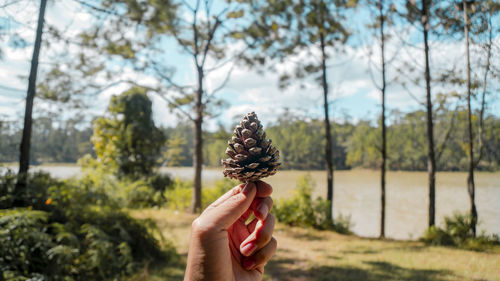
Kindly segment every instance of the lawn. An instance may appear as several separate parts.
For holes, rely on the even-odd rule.
[[[500,280],[500,247],[495,248],[488,252],[476,252],[443,247],[429,247],[419,242],[407,241],[383,241],[338,234],[333,232],[289,227],[278,224],[275,233],[279,246],[276,254],[267,266],[264,280],[288,280],[292,281],[313,280],[340,280],[344,281],[373,280],[418,280],[422,281],[431,280],[476,280]],[[182,280],[189,240],[189,234],[191,222],[196,216],[189,214],[165,209],[155,210],[148,209],[132,211],[134,217],[143,219],[148,218],[156,221],[164,237],[168,240],[173,242],[180,256],[172,266],[166,267],[146,268],[137,279],[144,280]]]

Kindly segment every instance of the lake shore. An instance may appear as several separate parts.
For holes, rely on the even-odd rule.
[[[397,240],[414,240],[421,236],[427,227],[428,194],[427,183],[427,172],[388,171],[387,175],[386,236]],[[377,237],[379,233],[380,209],[380,176],[379,171],[371,170],[343,170],[334,172],[334,216],[349,216],[352,223],[352,229],[357,235],[365,237]],[[468,212],[470,207],[466,186],[467,172],[437,172],[436,200],[436,223],[442,226],[445,216],[450,216],[455,212]],[[500,172],[476,172],[476,200],[479,216],[479,230],[500,235]],[[308,174],[312,176],[316,183],[313,195],[325,197],[326,193],[326,173],[322,171],[310,171],[282,170],[274,176],[266,179],[274,188],[273,197],[276,201],[291,196],[298,177]],[[43,170],[59,178],[66,178],[81,174],[80,168],[76,165],[55,165],[32,166],[32,171]],[[191,180],[194,172],[192,167],[164,167],[159,170],[163,173],[168,173],[183,180]],[[221,168],[204,168],[202,176],[204,186],[211,186],[218,180],[223,179]]]

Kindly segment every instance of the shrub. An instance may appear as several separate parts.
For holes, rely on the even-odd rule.
[[[420,240],[428,244],[434,245],[451,246],[480,251],[485,250],[492,245],[499,244],[499,237],[495,235],[488,235],[483,232],[479,236],[474,237],[472,229],[472,216],[469,214],[464,214],[456,213],[451,217],[444,217],[445,225],[443,229],[436,226],[433,226],[426,230],[426,231]]]
[[[122,211],[116,201],[108,197],[101,187],[90,185],[91,181],[83,181],[80,185],[78,180],[57,181],[44,174],[37,173],[29,175],[27,201],[34,204],[26,208],[8,209],[0,210],[0,280],[101,280],[120,279],[135,272],[145,263],[151,261],[159,261],[172,258],[174,254],[171,250],[169,254],[160,249],[159,242],[153,236],[154,226],[150,222],[138,221]],[[7,173],[0,178],[1,192],[12,190],[15,183],[11,178],[11,174]],[[8,193],[1,198],[13,195]],[[5,207],[7,201],[2,201]]]
[[[165,192],[166,204],[168,208],[170,208],[183,211],[188,209],[191,204],[192,192],[192,182],[188,181],[181,181],[178,177],[174,181],[173,188],[169,189]]]
[[[207,207],[213,202],[228,191],[235,186],[239,184],[239,182],[235,180],[231,180],[226,178],[223,179],[215,182],[214,186],[209,188],[203,189],[202,192],[202,208],[206,208]]]
[[[23,194],[15,194],[15,186],[17,179],[17,174],[8,169],[4,174],[0,175],[0,209],[10,208],[16,196],[20,202],[24,202],[24,206],[31,206],[36,209],[44,209],[45,203],[47,196],[47,188],[51,186],[59,185],[61,182],[52,179],[48,173],[40,171],[28,174],[27,179],[29,186]]]
[[[178,178],[177,177],[174,181],[172,189],[168,189],[165,193],[165,197],[167,202],[167,207],[178,210],[187,210],[191,206],[192,194],[192,190],[193,186],[191,181],[183,181]],[[233,187],[239,183],[237,181],[226,179],[221,179],[223,180],[216,181],[214,186],[202,189],[202,208],[205,208]]]
[[[334,223],[328,218],[331,217],[331,213],[329,201],[319,197],[313,200],[312,193],[316,185],[310,173],[298,178],[294,195],[288,199],[282,199],[278,200],[273,208],[273,212],[279,222],[292,226],[311,227],[318,229],[333,229],[340,233],[350,233],[350,218],[348,217],[339,216]]]
[[[110,173],[101,165],[95,164],[95,160],[88,158],[82,158],[79,163],[83,165],[84,175],[79,179],[73,180],[79,184],[83,184],[90,189],[98,190],[108,195],[109,198],[115,201],[118,205],[131,208],[161,207],[165,205],[166,199],[164,194],[166,190],[172,188],[174,183],[169,175],[165,174],[153,174],[147,177],[139,178],[134,180],[130,178],[118,178]]]

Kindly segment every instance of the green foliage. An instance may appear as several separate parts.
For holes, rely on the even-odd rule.
[[[143,176],[151,175],[158,159],[161,149],[165,142],[165,135],[155,126],[152,116],[151,102],[143,88],[134,87],[118,96],[112,97],[108,110],[111,116],[109,118],[101,117],[94,121],[94,134],[92,138],[97,157],[101,163],[110,169],[115,170],[117,175],[120,177],[126,176],[132,179],[137,179]]]
[[[323,122],[315,119],[309,120],[285,113],[277,121],[266,128],[267,135],[280,150],[283,162],[283,169],[325,169],[324,153]],[[425,111],[417,111],[405,113],[394,110],[390,113],[391,123],[387,129],[388,169],[393,170],[425,170],[427,166]],[[346,121],[332,123],[334,165],[336,169],[363,168],[375,169],[379,167],[380,129],[369,121],[361,121],[356,124]],[[33,149],[36,161],[72,161],[83,154],[92,152],[91,144],[88,140],[92,129],[74,130],[75,123],[69,121],[60,128],[49,126],[53,119],[35,120]],[[440,170],[451,171],[467,170],[468,162],[466,151],[467,130],[466,111],[460,110],[455,113],[440,105],[435,114],[437,166]],[[186,124],[179,125],[163,129],[163,134],[169,136],[168,142],[161,153],[165,166],[192,166],[194,139],[192,127]],[[484,122],[483,154],[477,166],[477,170],[496,171],[500,168],[500,119],[494,116],[486,115]],[[220,158],[225,158],[224,152],[229,132],[221,128],[215,132],[204,132],[204,166],[220,166]],[[0,123],[0,139],[0,158],[13,161],[17,160],[19,133],[7,123]],[[478,113],[473,114],[473,130],[478,131]],[[474,155],[479,155],[479,145],[474,145],[475,150]],[[81,162],[89,163],[88,157],[84,157]],[[99,166],[101,161],[94,161],[93,166]],[[451,118],[455,118],[450,132]]]
[[[84,187],[89,191],[94,190],[105,197],[94,195],[94,198],[102,198],[99,200],[111,200],[106,204],[114,204],[118,206],[124,206],[130,208],[160,207],[165,205],[166,201],[164,194],[166,190],[174,186],[174,182],[168,174],[162,174],[156,173],[149,176],[137,179],[123,178],[119,178],[112,175],[104,168],[93,157],[83,157],[79,162],[82,167],[84,174],[78,179],[70,179],[69,181]]]
[[[225,178],[224,179],[216,181],[213,187],[206,188],[202,190],[202,207],[205,208],[235,186],[239,184],[238,180],[233,180]]]
[[[188,209],[191,204],[192,192],[192,188],[193,184],[189,181],[182,181],[178,178],[175,178],[173,188],[165,192],[165,196],[167,201],[167,206],[170,208],[183,211]],[[205,190],[207,189],[202,189],[202,195]]]
[[[142,222],[134,219],[122,211],[100,186],[92,186],[90,179],[74,180],[63,182],[52,179],[45,174],[39,173],[29,175],[27,189],[32,191],[26,195],[26,201],[34,204],[27,208],[9,209],[8,200],[3,200],[0,212],[0,280],[103,280],[118,279],[134,273],[146,262],[172,259],[174,251],[168,253],[160,250],[159,243],[153,235],[155,227],[151,222]],[[0,185],[2,189],[2,199],[13,189],[12,173],[8,172],[0,177]]]
[[[324,125],[323,121],[314,119],[312,120],[306,120],[300,119],[286,112],[279,118],[277,123],[266,128],[266,133],[280,150],[280,153],[284,169],[298,169],[302,170],[313,169],[325,169],[324,152],[325,143],[324,134]],[[334,165],[336,169],[345,169],[350,168],[346,165],[347,149],[347,141],[352,134],[353,126],[350,124],[332,124],[332,131],[333,139],[332,150],[334,153]]]
[[[191,205],[192,193],[192,182],[188,181],[182,181],[177,178],[174,181],[173,188],[166,191],[165,195],[167,202],[167,207],[170,208],[183,211],[188,209]],[[210,187],[206,187],[202,189],[202,208],[206,208],[210,204],[229,190],[238,184],[237,181],[224,178],[225,179],[215,182],[214,186]]]
[[[84,154],[91,154],[92,150],[90,140],[92,133],[92,129],[87,127],[81,128],[81,122],[78,117],[61,122],[50,115],[39,117],[33,120],[32,138],[31,145],[31,158],[34,163],[47,162],[56,162],[73,163]],[[10,161],[14,162],[19,160],[19,143],[21,139],[21,129],[13,122],[0,122],[0,160],[6,162]]]
[[[18,194],[14,194],[14,187],[17,180],[17,174],[8,169],[1,175],[0,188],[0,209],[6,209],[11,207],[16,196],[21,196],[23,197],[18,199],[27,205],[37,209],[44,209],[45,201],[48,197],[47,192],[47,188],[53,186],[56,188],[60,186],[61,183],[51,178],[49,174],[44,172],[37,172],[29,174],[27,180],[29,182],[29,186],[24,193]]]
[[[279,222],[292,226],[311,227],[324,230],[327,229],[331,229],[340,233],[349,234],[350,232],[350,221],[348,217],[339,216],[335,221],[335,223],[329,220],[330,205],[328,201],[321,198],[321,197],[313,199],[312,192],[315,188],[316,184],[310,174],[307,174],[298,178],[294,195],[288,199],[281,199],[277,201],[273,207],[273,213]]]
[[[349,141],[348,148],[348,152],[346,161],[346,165],[365,168],[375,168],[379,166],[380,161],[380,153],[377,147],[381,147],[381,143],[379,137],[380,131],[370,125],[369,122],[361,121],[355,128]]]
[[[445,217],[445,224],[444,228],[433,226],[428,229],[420,239],[426,243],[433,245],[452,246],[479,251],[486,250],[491,246],[500,243],[499,237],[495,235],[487,235],[483,233],[474,238],[472,227],[472,218],[470,214],[464,214],[456,213],[451,217]]]

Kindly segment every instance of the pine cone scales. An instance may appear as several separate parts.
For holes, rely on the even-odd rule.
[[[221,161],[224,167],[224,176],[234,179],[238,179],[242,182],[249,182],[256,181],[262,178],[275,174],[281,164],[278,162],[279,158],[279,151],[272,145],[270,139],[266,139],[266,135],[260,122],[254,112],[247,114],[235,129],[233,137],[228,143],[228,147],[225,152],[230,158]]]

